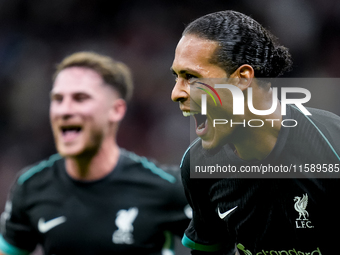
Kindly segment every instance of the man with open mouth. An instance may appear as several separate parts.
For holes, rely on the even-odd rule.
[[[177,46],[171,69],[176,80],[171,96],[173,101],[178,102],[184,117],[193,116],[195,120],[195,130],[198,137],[190,146],[184,155],[181,163],[182,179],[188,200],[193,210],[193,218],[182,240],[184,245],[192,249],[192,254],[243,254],[247,255],[288,254],[337,254],[337,247],[329,244],[336,243],[339,235],[333,233],[340,227],[340,220],[331,207],[339,192],[340,135],[340,119],[337,115],[321,110],[307,108],[311,115],[306,115],[297,107],[287,105],[285,115],[268,78],[278,77],[290,69],[293,63],[287,48],[279,44],[274,36],[253,19],[241,13],[233,11],[221,11],[203,16],[193,21],[186,27]],[[265,175],[257,174],[258,169],[271,171],[270,179],[266,179]],[[294,173],[294,167],[296,174],[287,174],[290,168]],[[248,98],[253,99],[250,106]],[[259,111],[268,113],[260,115]]]
[[[57,67],[50,98],[50,120],[58,153],[20,173],[12,188],[4,211],[1,218],[0,255],[30,254],[40,242],[45,254],[55,255],[78,254],[86,255],[123,254],[157,254],[172,253],[173,245],[173,234],[181,236],[189,222],[191,209],[185,198],[179,177],[179,169],[168,166],[160,167],[147,159],[119,147],[116,141],[118,127],[125,114],[132,91],[132,81],[130,72],[127,66],[108,57],[90,52],[79,52],[66,57]]]

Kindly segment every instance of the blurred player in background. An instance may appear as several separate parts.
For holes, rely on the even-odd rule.
[[[0,254],[14,255],[31,253],[37,244],[41,244],[45,254],[162,254],[172,254],[173,234],[182,236],[189,223],[190,209],[187,205],[178,171],[170,167],[163,169],[146,159],[119,147],[115,141],[119,124],[125,114],[127,107],[127,101],[131,98],[133,87],[131,74],[127,66],[108,57],[89,52],[80,52],[68,56],[58,65],[51,94],[50,113],[50,120],[58,153],[45,160],[22,171],[13,185],[1,219]]]
[[[339,175],[327,175],[327,171],[339,171],[340,135],[340,118],[332,113],[316,109],[308,109],[312,115],[306,116],[296,107],[287,104],[287,114],[281,113],[280,102],[274,103],[272,86],[268,81],[261,81],[257,78],[276,77],[291,69],[292,61],[288,49],[278,44],[276,38],[253,19],[243,14],[233,11],[223,11],[203,16],[189,24],[185,29],[177,46],[172,68],[177,80],[172,92],[172,100],[178,102],[184,116],[194,116],[196,124],[196,133],[198,137],[184,154],[181,165],[183,182],[188,200],[193,209],[193,219],[182,240],[183,244],[192,249],[192,253],[261,255],[278,254],[336,254],[339,224],[340,220],[334,209],[339,191],[338,179]],[[306,178],[303,173],[297,178],[269,179],[251,179],[236,173],[226,178],[190,178],[190,171],[194,171],[196,166],[233,166],[237,169],[254,166],[266,166],[270,165],[287,166],[323,165],[326,177],[336,177],[332,179]],[[206,99],[206,115],[201,115],[203,89],[214,84],[231,84],[231,89],[241,91],[243,96],[244,114],[233,115],[233,98],[229,89],[216,89],[223,103],[214,104],[211,98]],[[247,99],[251,95],[256,110],[268,110],[274,104],[274,109],[270,114],[262,115],[255,114],[248,108]],[[241,124],[253,119],[264,122],[262,127],[253,127]],[[293,119],[299,124],[295,127],[285,127],[280,124],[287,119]],[[214,125],[215,119],[227,119],[230,123],[223,125]],[[210,79],[218,79],[220,83],[206,84]],[[252,95],[248,94],[248,88],[252,88]],[[272,122],[264,119],[277,120]]]

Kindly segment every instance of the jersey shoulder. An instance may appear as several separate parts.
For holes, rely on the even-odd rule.
[[[340,129],[340,116],[337,115],[331,112],[325,110],[307,107],[307,108],[311,115],[306,115],[300,111],[301,110],[297,108],[292,106],[291,108],[293,113],[293,118],[296,117],[301,121],[305,122],[306,123],[314,125],[315,127],[322,126],[328,127],[329,126],[333,126],[339,129]]]
[[[46,176],[47,175],[52,175],[53,170],[56,166],[56,162],[57,162],[63,159],[61,155],[57,154],[52,154],[49,158],[45,159],[27,167],[20,171],[17,177],[16,184],[20,186],[28,183],[31,182],[36,183],[34,182],[41,183],[42,180],[39,177],[42,175]]]
[[[311,146],[319,146],[323,144],[326,148],[330,149],[335,156],[340,160],[340,117],[333,113],[328,111],[312,108],[307,108],[311,115],[305,115],[296,108],[292,106],[294,114],[298,120],[299,132],[295,133],[299,136],[295,139],[300,139],[304,137],[306,139],[311,143]]]
[[[124,168],[123,171],[127,174],[132,174],[135,176],[129,176],[129,178],[134,178],[132,177],[138,178],[142,181],[146,176],[150,182],[153,180],[157,182],[161,181],[162,182],[173,184],[179,181],[178,180],[179,168],[175,166],[171,165],[162,165],[157,162],[147,158],[143,156],[140,156],[132,152],[128,151],[124,149],[120,149],[121,151],[121,155],[123,163],[122,166]]]
[[[170,165],[162,165],[145,157],[139,156],[132,152],[121,149],[121,158],[120,169],[117,169],[119,173],[115,177],[116,181],[123,181],[124,183],[128,183],[135,188],[142,187],[142,192],[147,196],[155,198],[158,198],[161,203],[170,205],[183,206],[187,204],[184,193],[181,177],[180,169],[178,166]]]
[[[59,154],[55,154],[46,159],[41,161],[27,167],[18,172],[16,178],[12,184],[10,190],[8,200],[12,206],[13,203],[13,211],[18,210],[14,208],[24,208],[28,205],[32,203],[38,196],[45,196],[48,192],[49,187],[51,187],[55,179],[54,170],[57,161],[62,160],[62,158]],[[18,209],[19,211],[22,209]]]

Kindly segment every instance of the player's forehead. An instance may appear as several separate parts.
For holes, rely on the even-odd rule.
[[[212,62],[212,59],[216,50],[218,46],[217,42],[199,37],[195,35],[188,34],[183,36],[180,40],[176,48],[174,61],[171,68],[174,72],[178,73],[189,72],[197,72],[199,73],[215,66]]]
[[[83,91],[83,92],[98,91],[105,88],[103,80],[99,73],[94,70],[90,68],[74,66],[75,67],[69,67],[61,71],[57,76],[53,84],[52,91],[50,92],[55,93],[80,92]]]

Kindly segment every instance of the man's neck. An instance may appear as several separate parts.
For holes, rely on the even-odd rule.
[[[90,155],[86,155],[75,157],[67,157],[65,160],[65,164],[67,173],[73,178],[77,180],[90,181],[97,180],[102,178],[108,175],[114,168],[117,164],[120,154],[119,148],[117,144],[109,142],[111,143],[103,144],[97,152]]]
[[[236,149],[236,154],[241,158],[245,160],[261,160],[267,157],[273,149],[277,141],[278,136],[281,128],[281,124],[282,118],[280,107],[280,103],[278,103],[277,110],[273,114],[264,116],[256,116],[256,119],[262,119],[264,125],[261,127],[249,127],[246,129],[240,129],[235,140],[234,145]],[[267,121],[269,120],[276,120],[274,121]]]

